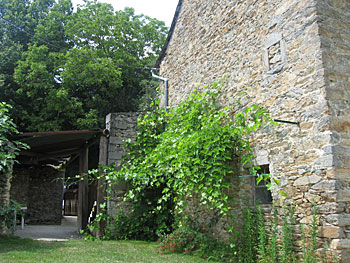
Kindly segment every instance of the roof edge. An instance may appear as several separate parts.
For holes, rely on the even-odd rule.
[[[166,54],[167,49],[170,41],[173,35],[181,9],[182,8],[183,0],[179,0],[174,16],[166,41],[156,62],[155,67],[155,68],[159,68],[161,63],[163,60]]]
[[[89,130],[78,130],[60,131],[56,131],[38,132],[27,132],[19,133],[12,136],[17,137],[22,137],[39,136],[52,135],[71,134],[80,134],[95,133],[99,134],[99,133],[103,134],[108,133],[108,130],[104,129],[91,129]]]

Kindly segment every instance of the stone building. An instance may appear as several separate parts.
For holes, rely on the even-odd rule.
[[[324,241],[323,246],[332,250],[341,256],[343,262],[350,262],[350,98],[350,2],[345,0],[248,0],[242,1],[180,0],[170,32],[167,43],[157,64],[160,68],[160,75],[168,79],[169,87],[168,101],[171,108],[187,97],[193,89],[225,78],[221,100],[224,105],[235,105],[235,100],[240,99],[243,106],[258,104],[264,106],[275,120],[280,121],[278,125],[263,131],[251,138],[255,151],[257,164],[269,169],[273,176],[281,180],[279,187],[287,193],[287,201],[295,203],[297,220],[303,223],[310,222],[312,201],[317,203],[320,229],[320,240]],[[277,189],[273,193],[274,200],[278,203],[282,202]],[[252,197],[256,189],[252,186]]]

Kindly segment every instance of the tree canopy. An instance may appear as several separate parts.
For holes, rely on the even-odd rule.
[[[11,114],[21,131],[37,131],[93,128],[104,126],[104,116],[110,112],[129,111],[137,110],[142,96],[147,91],[146,87],[151,85],[149,67],[153,66],[165,41],[167,30],[163,22],[143,15],[136,15],[132,8],[127,8],[122,11],[114,11],[112,5],[88,0],[74,11],[70,0],[1,0],[0,5],[0,35],[0,101],[5,101],[15,106]]]

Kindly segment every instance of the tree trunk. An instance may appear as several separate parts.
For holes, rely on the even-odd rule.
[[[11,176],[11,172],[10,172],[6,174],[0,174],[0,207],[9,205],[10,201],[10,191],[11,183],[10,185]],[[2,219],[0,222],[0,236],[6,234],[7,230],[5,223]]]

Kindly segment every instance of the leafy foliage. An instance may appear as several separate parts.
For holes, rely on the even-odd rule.
[[[144,68],[153,66],[166,37],[167,29],[163,22],[143,15],[136,15],[133,9],[127,8],[123,11],[114,11],[112,5],[87,0],[74,13],[71,0],[51,0],[39,1],[19,0],[11,1],[5,0],[0,3],[0,13],[2,36],[0,43],[0,68],[2,73],[0,77],[0,99],[17,106],[13,111],[15,122],[19,124],[20,130],[42,131],[47,130],[60,130],[86,128],[95,128],[103,124],[105,115],[111,112],[136,110],[142,96],[146,93],[150,86],[154,87],[154,83],[149,81],[149,70]]]
[[[16,157],[21,149],[25,149],[29,147],[26,145],[11,139],[11,136],[18,133],[16,126],[8,114],[9,110],[11,106],[3,102],[0,102],[0,235],[4,234],[7,226],[9,228],[13,222],[14,211],[17,210],[18,206],[17,204],[9,201],[10,195],[10,182],[12,175],[12,169],[15,162]]]
[[[4,222],[7,228],[10,229],[12,234],[14,234],[16,227],[14,220],[15,213],[17,215],[22,215],[23,217],[24,213],[23,210],[19,209],[21,208],[21,204],[20,204],[14,200],[10,200],[10,202],[8,205],[4,205],[0,204],[0,222]]]
[[[15,159],[18,154],[19,150],[27,148],[28,147],[20,142],[11,140],[10,137],[12,135],[18,133],[16,126],[10,117],[9,118],[8,112],[11,106],[3,102],[0,102],[0,173],[1,177],[3,177],[11,172]],[[5,178],[0,178],[1,180]]]
[[[231,121],[229,108],[220,109],[216,103],[219,93],[219,89],[216,83],[212,87],[206,86],[203,91],[196,91],[185,101],[172,110],[165,112],[161,110],[143,117],[139,122],[136,143],[128,145],[129,151],[119,175],[131,184],[128,196],[133,200],[138,193],[142,193],[145,187],[163,187],[162,195],[155,210],[161,210],[163,202],[173,200],[178,213],[181,213],[186,205],[186,200],[194,195],[198,196],[201,204],[219,210],[223,213],[227,212],[229,208],[227,192],[224,190],[229,188],[229,176],[237,175],[237,171],[233,171],[232,162],[238,162],[243,166],[251,163],[252,156],[249,142],[242,137],[261,127],[264,120],[268,120],[268,116],[262,108],[254,105],[235,115]]]
[[[131,203],[132,209],[130,215],[119,214],[117,220],[114,224],[117,230],[119,238],[141,237],[154,239],[157,235],[171,231],[174,216],[183,214],[188,199],[197,200],[200,204],[216,210],[220,214],[225,214],[229,209],[229,198],[227,191],[230,185],[229,177],[240,174],[233,169],[234,163],[242,165],[252,165],[252,156],[249,142],[243,137],[270,122],[268,114],[261,107],[254,105],[235,115],[233,119],[229,108],[220,108],[216,102],[219,92],[219,87],[216,83],[211,86],[206,86],[200,91],[195,91],[188,99],[169,111],[157,110],[143,116],[138,121],[138,130],[136,142],[126,144],[127,154],[122,163],[121,169],[117,172],[105,166],[105,175],[108,182],[127,182],[129,189],[125,198]]]
[[[41,19],[44,19],[52,6],[56,2],[53,0],[36,1],[28,0],[2,0],[0,3],[0,83],[0,101],[5,101],[12,105],[16,105],[16,108],[11,110],[13,114],[11,114],[14,119],[15,123],[20,123],[20,130],[24,126],[26,126],[23,108],[22,104],[29,100],[24,96],[15,92],[19,87],[13,76],[17,61],[21,59],[22,53],[28,50],[28,44],[32,42],[36,27]],[[31,104],[27,110],[28,112],[30,110]]]
[[[159,245],[160,253],[183,253],[204,258],[208,260],[221,261],[229,262],[232,257],[231,249],[224,243],[220,242],[201,233],[189,227],[184,226],[175,230],[175,231],[168,235],[161,236],[159,240],[158,239]]]

